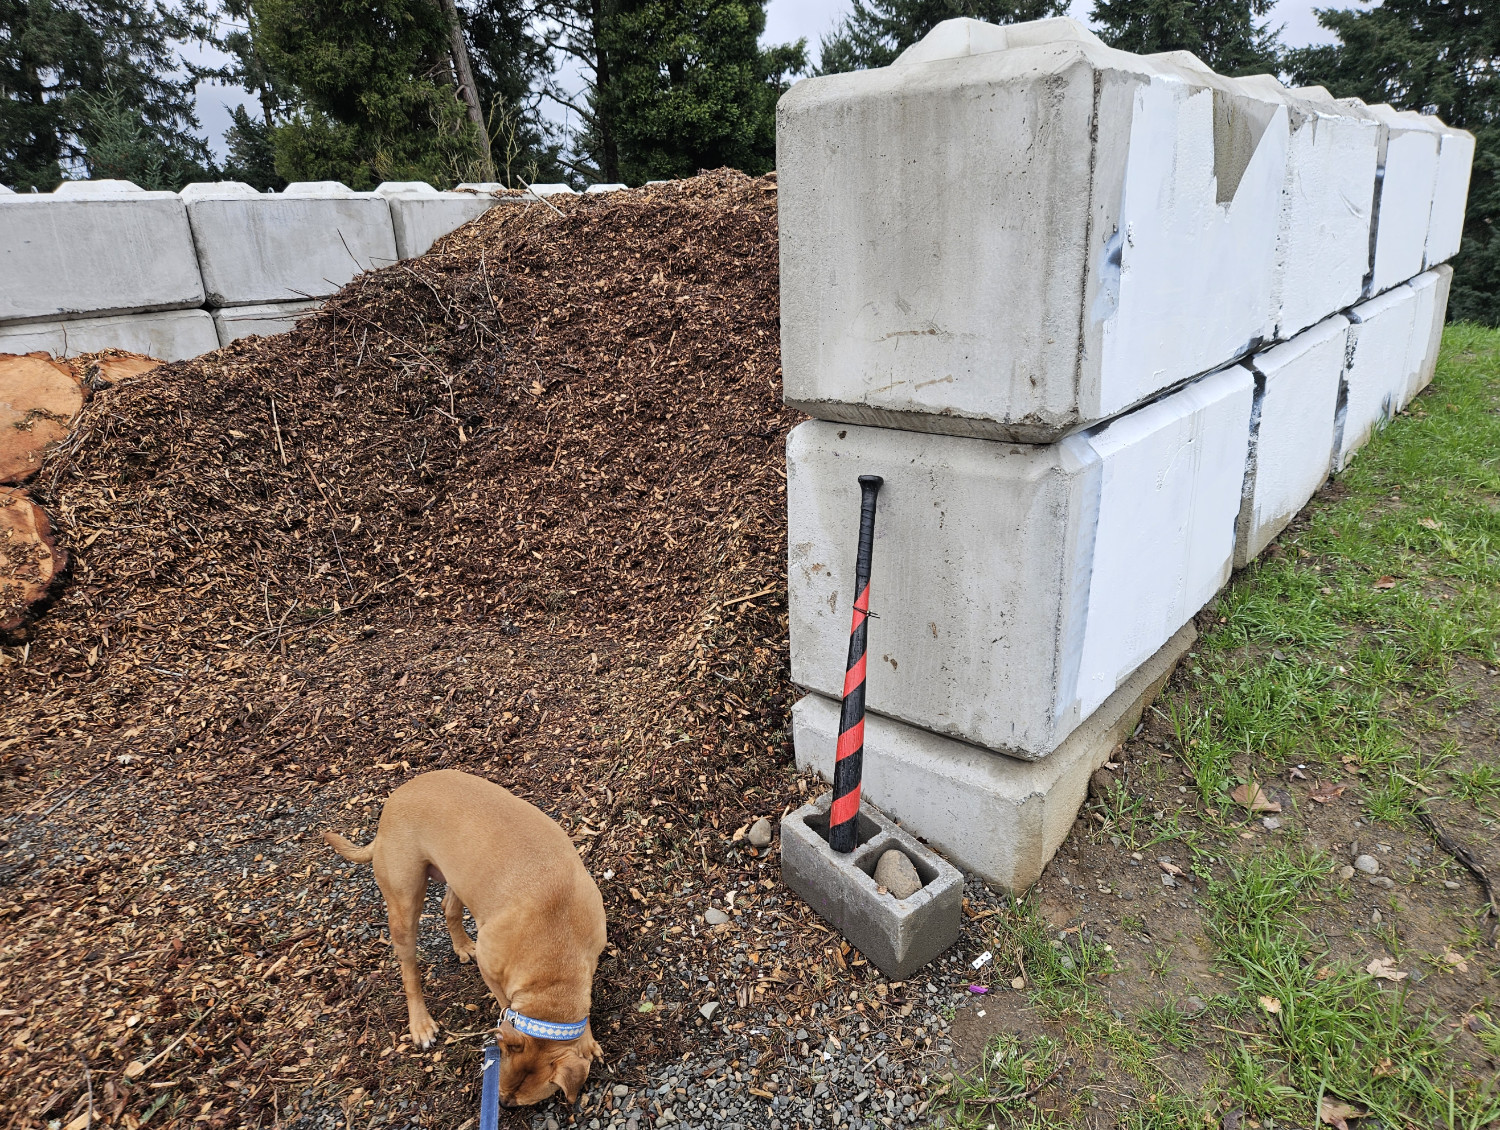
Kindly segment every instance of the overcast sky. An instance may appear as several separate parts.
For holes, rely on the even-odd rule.
[[[811,56],[816,59],[819,40],[839,21],[851,5],[852,0],[770,0],[767,9],[767,27],[764,41],[768,43],[790,42],[802,37],[808,40]],[[216,155],[222,160],[225,152],[222,136],[230,124],[229,107],[250,102],[250,96],[245,91],[204,83],[199,85],[197,101],[200,122]],[[1332,37],[1319,27],[1313,14],[1314,0],[1279,0],[1272,13],[1272,21],[1284,25],[1283,40],[1290,47],[1331,41]],[[1092,0],[1074,0],[1072,15],[1086,21]],[[1323,6],[1344,6],[1353,0],[1317,0]]]

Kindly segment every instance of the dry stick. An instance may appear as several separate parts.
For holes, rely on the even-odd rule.
[[[529,184],[523,179],[518,176],[517,178],[526,190],[532,194],[534,198],[543,203],[560,217],[564,217],[566,215],[545,197],[537,195]]]
[[[972,1100],[977,1105],[997,1106],[1026,1101],[1032,1098],[1059,1077],[1067,1067],[1071,1066],[1071,1060],[1066,1060],[1048,1076],[1029,1089],[1011,1095],[1001,1096],[987,1096]]]
[[[1412,807],[1418,819],[1427,829],[1441,848],[1462,864],[1478,879],[1486,893],[1488,900],[1486,916],[1489,920],[1486,940],[1490,945],[1495,943],[1497,926],[1500,926],[1500,902],[1493,881],[1473,854],[1466,846],[1452,839],[1439,825],[1423,804],[1419,803]]]
[[[277,447],[283,467],[287,466],[287,459],[285,453],[279,426],[274,398],[273,396],[269,401],[271,414]]]

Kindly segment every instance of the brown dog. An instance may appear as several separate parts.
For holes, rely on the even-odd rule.
[[[416,959],[416,938],[428,877],[448,886],[441,905],[456,954],[463,963],[474,957],[484,981],[506,1011],[500,1030],[502,1053],[500,1096],[507,1107],[537,1103],[559,1089],[574,1103],[594,1060],[604,1057],[588,1026],[592,981],[607,935],[602,898],[565,831],[539,810],[493,782],[450,769],[420,775],[392,792],[382,811],[375,841],[363,848],[328,830],[322,838],[349,862],[371,862],[387,906],[392,942],[400,964],[412,1038],[423,1049],[431,1044],[438,1028],[425,1006]],[[462,923],[466,906],[477,924],[477,941],[469,939]],[[582,1023],[581,1031],[567,1039],[546,1038],[544,1032],[568,1035]]]

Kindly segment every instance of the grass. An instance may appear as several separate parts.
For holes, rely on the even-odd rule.
[[[1110,948],[1079,933],[1059,942],[1031,896],[995,928],[995,947],[1025,976],[1031,1007],[1066,1031],[1066,1040],[1024,1045],[1009,1037],[993,1045],[977,1073],[953,1079],[944,1123],[959,1127],[1078,1125],[1087,1079],[1105,1079],[1132,1096],[1115,1110],[1117,1126],[1138,1128],[1218,1126],[1221,1111],[1277,1127],[1318,1125],[1320,1102],[1337,1100],[1369,1113],[1362,1126],[1474,1128],[1500,1124],[1500,1085],[1453,1055],[1455,1026],[1464,1022],[1492,1061],[1500,1058],[1500,1025],[1493,993],[1471,1004],[1467,1018],[1439,1014],[1418,1002],[1411,983],[1377,979],[1358,962],[1331,954],[1330,929],[1359,930],[1397,961],[1416,961],[1400,928],[1367,921],[1331,876],[1342,863],[1289,837],[1246,844],[1248,813],[1228,795],[1240,782],[1284,779],[1288,766],[1300,766],[1310,779],[1346,781],[1372,828],[1423,836],[1413,809],[1433,797],[1469,806],[1482,828],[1500,824],[1500,770],[1493,732],[1476,743],[1449,728],[1462,711],[1491,704],[1497,684],[1474,680],[1475,665],[1500,661],[1500,332],[1456,324],[1446,328],[1436,383],[1373,441],[1263,558],[1242,573],[1218,600],[1214,621],[1156,709],[1174,752],[1196,786],[1188,809],[1166,812],[1148,791],[1116,782],[1095,809],[1103,831],[1131,850],[1173,840],[1210,879],[1199,905],[1204,937],[1223,990],[1209,1001],[1210,1026],[1170,994],[1175,952],[1152,941],[1137,971],[1157,997],[1126,1014],[1113,1009],[1099,987],[1116,961]],[[1066,1057],[1085,1065],[1052,1100],[985,1102],[1033,1087]],[[1482,932],[1470,922],[1457,925],[1439,949],[1476,953]],[[1193,1054],[1206,1081],[1187,1088],[1164,1066]],[[1149,919],[1122,913],[1117,922],[1127,935],[1145,935]],[[1428,874],[1460,875],[1439,851],[1429,856]]]

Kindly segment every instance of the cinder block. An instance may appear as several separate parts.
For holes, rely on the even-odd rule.
[[[1038,762],[1021,762],[874,715],[867,715],[863,761],[863,795],[958,865],[992,885],[1017,894],[1032,885],[1066,837],[1085,796],[1089,778],[1130,734],[1197,635],[1189,623],[1143,665],[1052,754]],[[831,778],[839,715],[838,701],[810,694],[792,709],[796,765]]]
[[[1373,115],[1306,92],[1289,90],[1270,75],[1239,79],[1240,84],[1283,102],[1288,108],[1290,137],[1277,238],[1273,307],[1277,338],[1283,341],[1359,300],[1369,266],[1371,225],[1380,136],[1379,124]]]
[[[184,203],[173,193],[145,192],[127,182],[66,182],[52,194],[7,194],[0,202],[0,322],[33,321],[201,305],[204,294]]]
[[[498,197],[472,192],[440,192],[423,182],[386,182],[375,190],[389,205],[397,250],[401,259],[409,259],[425,254],[438,239],[481,215],[491,207],[501,202]]]
[[[1272,290],[1288,141],[1287,105],[1179,58],[1145,58],[1111,50],[1075,21],[1054,20],[996,28],[941,25],[892,67],[806,79],[786,93],[777,106],[783,362],[786,402],[823,419],[1040,443],[1118,413],[1171,386],[1249,353],[1273,333]]]
[[[298,320],[317,309],[324,303],[320,300],[303,300],[305,301],[232,307],[213,311],[212,317],[219,344],[226,345],[235,340],[253,335],[270,336],[286,332],[293,328]]]
[[[1441,131],[1437,171],[1425,253],[1425,266],[1430,267],[1453,258],[1460,249],[1472,163],[1475,151],[1475,136],[1467,131],[1444,125],[1434,118]]]
[[[1409,367],[1416,306],[1416,291],[1402,284],[1348,311],[1351,322],[1339,413],[1336,424],[1334,471],[1346,468],[1354,454],[1399,408],[1412,381]]]
[[[1347,344],[1348,319],[1337,314],[1284,343],[1256,355],[1249,364],[1255,374],[1256,390],[1242,503],[1236,534],[1235,568],[1243,567],[1261,553],[1328,479],[1331,467],[1339,391]]]
[[[0,353],[43,351],[62,357],[114,348],[169,361],[181,360],[216,350],[220,344],[211,316],[205,310],[193,309],[0,326]]]
[[[1243,481],[1253,389],[1251,373],[1239,366],[1216,373],[1111,423],[1052,445],[1019,445],[813,421],[792,430],[787,445],[791,662],[793,681],[835,699],[843,690],[861,473],[884,476],[874,550],[867,684],[871,709],[937,733],[1031,760],[1049,754],[1212,597],[1229,576]]]
[[[194,185],[184,190],[187,212],[202,271],[208,304],[217,307],[258,304],[324,297],[333,293],[360,272],[389,265],[398,258],[388,201],[373,193],[355,193],[336,182],[293,184],[282,194],[244,193],[245,185]]]
[[[1364,291],[1367,296],[1377,295],[1406,281],[1422,271],[1437,175],[1440,135],[1432,120],[1394,110],[1386,104],[1366,107],[1381,125],[1380,167],[1375,206],[1375,231],[1371,272]],[[1349,106],[1364,106],[1356,98],[1344,101]]]
[[[857,847],[848,855],[833,851],[826,840],[831,793],[786,815],[781,822],[782,879],[890,980],[903,980],[937,956],[957,939],[961,924],[963,877],[955,868],[874,809],[863,805],[857,818]],[[904,901],[878,891],[873,875],[879,857],[887,850],[900,850],[913,864],[924,885]]]
[[[1432,382],[1438,357],[1453,273],[1453,268],[1447,264],[1441,264],[1408,283],[1414,293],[1413,327],[1407,364],[1409,383],[1402,401],[1403,408]]]

